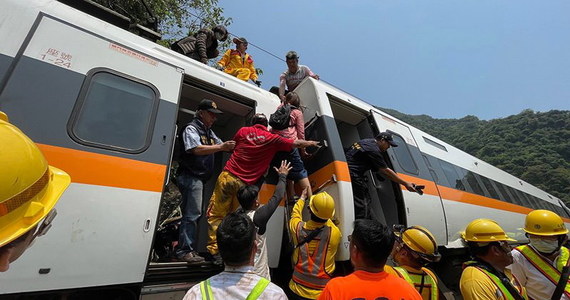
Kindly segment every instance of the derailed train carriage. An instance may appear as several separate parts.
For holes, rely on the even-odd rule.
[[[188,123],[201,99],[213,99],[224,112],[212,129],[226,141],[257,112],[272,113],[280,102],[277,96],[165,48],[121,28],[113,18],[102,19],[86,1],[76,8],[55,0],[6,0],[0,13],[0,39],[7,42],[0,44],[0,110],[39,145],[51,164],[71,174],[72,183],[56,206],[58,214],[48,235],[38,241],[5,273],[0,273],[0,296],[63,296],[75,299],[94,294],[125,299],[182,295],[192,285],[221,270],[213,265],[190,266],[182,262],[161,262],[153,259],[153,241],[161,238],[158,221],[166,187],[169,182],[177,126]],[[351,232],[354,213],[352,190],[344,150],[357,140],[373,136],[380,131],[390,131],[401,146],[389,149],[385,157],[388,164],[405,179],[425,186],[424,195],[412,193],[372,172],[367,177],[373,201],[373,217],[387,224],[424,225],[434,234],[444,258],[437,269],[448,270],[457,264],[465,253],[458,234],[472,218],[485,217],[494,219],[519,242],[527,240],[521,230],[525,214],[536,208],[552,209],[570,223],[570,212],[559,199],[383,112],[363,101],[324,82],[308,78],[296,88],[305,107],[306,139],[325,140],[326,144],[306,164],[312,188],[329,192],[337,202],[335,219],[343,233]],[[269,266],[276,269],[283,247],[285,206],[280,206],[268,225]],[[202,217],[198,236],[199,250],[205,251],[207,225]],[[349,260],[347,234],[343,235],[337,261]],[[216,154],[215,174],[221,172],[229,154]],[[267,199],[275,187],[268,181],[262,188],[262,199]],[[215,183],[212,179],[205,188],[208,200]]]

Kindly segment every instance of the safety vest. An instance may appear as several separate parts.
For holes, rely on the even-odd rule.
[[[258,298],[263,292],[268,285],[269,285],[270,281],[264,278],[261,278],[246,298],[246,300],[254,300]],[[202,299],[207,300],[214,300],[214,299],[209,279],[205,280],[200,283],[200,288],[202,296]]]
[[[570,256],[570,251],[565,247],[561,247],[560,251],[559,258],[556,263],[556,267],[542,257],[536,250],[531,247],[527,245],[524,245],[514,248],[518,251],[538,270],[551,282],[555,285],[557,285],[560,278],[562,269],[566,264]],[[566,284],[565,288],[564,293],[567,297],[570,297],[570,285]]]
[[[480,266],[478,262],[470,261],[465,263],[466,266],[474,267],[490,278],[492,282],[496,285],[507,300],[513,300],[517,299],[507,288],[503,283],[499,277]],[[518,290],[520,296],[524,299],[528,299],[526,294],[522,286],[513,275],[513,285],[516,290]]]
[[[431,288],[431,294],[429,299],[434,300],[439,299],[439,294],[438,290],[437,281],[435,277],[429,269],[423,268],[420,269],[426,274],[422,275],[413,273],[410,273],[405,269],[401,267],[393,267],[399,275],[419,291],[423,288]]]
[[[309,242],[305,243],[298,248],[298,259],[293,271],[292,280],[296,283],[312,289],[320,290],[324,289],[325,285],[331,278],[329,274],[327,274],[325,268],[326,256],[331,234],[331,228],[325,225],[322,231],[312,240],[317,242],[316,248],[314,249],[313,253],[309,253]],[[302,241],[311,232],[303,228],[304,222],[299,222],[297,226],[297,241]]]

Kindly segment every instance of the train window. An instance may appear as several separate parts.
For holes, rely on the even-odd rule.
[[[532,206],[535,210],[536,209],[540,208],[540,203],[542,200],[534,196],[530,195],[529,195],[531,202],[534,205]]]
[[[485,194],[482,188],[476,178],[474,173],[470,171],[466,171],[466,173],[465,177],[468,183],[476,194],[485,196]]]
[[[507,191],[510,192],[512,201],[512,203],[520,205],[524,205],[520,196],[516,192],[517,190],[509,186],[505,186]]]
[[[515,188],[513,188],[516,194],[518,199],[519,199],[523,206],[527,207],[531,207],[532,205],[526,196],[527,195],[523,192]]]
[[[428,167],[429,171],[432,176],[432,177],[437,184],[441,184],[439,178],[437,174],[433,168],[431,164],[431,163],[426,155],[422,154],[422,156],[425,162]]]
[[[483,176],[479,176],[485,187],[489,193],[492,198],[496,199],[500,199],[500,198],[496,191],[491,182],[488,178]]]
[[[526,193],[521,191],[522,194],[525,199],[525,201],[528,203],[528,207],[533,207],[533,205],[532,196]]]
[[[510,194],[506,189],[506,188],[502,183],[496,182],[495,181],[498,190],[504,198],[503,200],[508,202],[513,203],[513,201]]]
[[[430,139],[423,136],[424,141],[428,144],[433,146],[437,148],[447,152],[447,150],[445,146]]]
[[[68,131],[74,140],[87,145],[116,150],[131,153],[139,153],[143,151],[149,146],[152,132],[152,126],[158,105],[159,99],[157,90],[149,84],[119,73],[105,69],[98,69],[88,75],[81,92],[68,126]]]
[[[393,139],[398,145],[398,147],[391,147],[395,154],[397,160],[402,170],[408,173],[417,175],[420,172],[412,156],[407,144],[402,137],[392,132]]]
[[[440,160],[440,164],[448,181],[451,185],[452,188],[455,188],[461,190],[466,191],[466,189],[462,181],[461,182],[461,177],[458,175],[454,166],[446,161]]]

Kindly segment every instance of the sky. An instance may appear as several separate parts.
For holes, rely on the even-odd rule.
[[[288,50],[298,51],[301,64],[308,66],[325,81],[373,105],[394,109],[407,114],[426,114],[436,118],[460,118],[470,114],[486,120],[517,114],[526,109],[545,112],[554,109],[570,110],[570,0],[531,1],[477,0],[446,0],[407,0],[291,0],[285,1],[219,0],[218,5],[224,9],[224,16],[234,19],[228,29],[233,35],[246,37],[249,43],[248,53],[253,56],[256,67],[262,69],[262,87],[267,89],[278,84],[280,73],[286,69],[285,62],[255,47],[256,46],[283,59]]]

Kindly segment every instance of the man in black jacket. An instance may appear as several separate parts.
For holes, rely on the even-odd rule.
[[[203,63],[207,64],[208,59],[214,58],[218,56],[219,52],[217,49],[218,45],[218,41],[226,41],[228,34],[227,29],[222,25],[218,25],[211,29],[207,28],[202,28],[195,34],[182,39],[172,44],[171,49]]]

